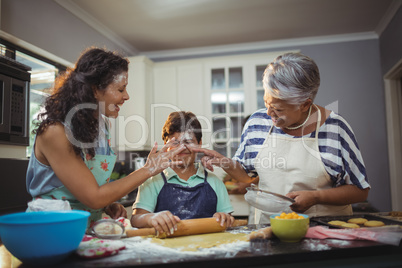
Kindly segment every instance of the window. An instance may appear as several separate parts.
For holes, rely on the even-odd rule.
[[[238,67],[230,67],[211,69],[211,79],[210,84],[211,94],[213,141],[213,149],[218,152],[228,157],[232,157],[236,151],[239,144],[243,124],[244,114],[245,95],[243,79],[243,67]]]
[[[262,80],[264,71],[265,71],[266,65],[260,65],[256,66],[256,91],[257,97],[256,95],[257,105],[257,109],[260,109],[265,107],[263,96],[264,96],[264,92]]]
[[[38,114],[46,97],[50,94],[50,91],[59,72],[66,70],[65,66],[58,64],[31,52],[0,39],[0,55],[6,56],[32,68],[31,72],[30,93],[30,135],[30,144],[27,148],[27,156],[30,157],[32,150],[35,135],[32,134],[33,120],[36,120]]]

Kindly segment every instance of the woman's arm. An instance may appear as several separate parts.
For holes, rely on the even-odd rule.
[[[290,206],[293,211],[302,213],[308,209],[312,206],[317,204],[332,205],[337,205],[342,206],[365,201],[367,199],[369,188],[361,189],[354,185],[342,185],[334,188],[316,191],[293,191],[285,195],[296,200],[297,201]]]
[[[118,200],[132,191],[150,177],[160,172],[166,168],[177,164],[177,162],[169,162],[174,156],[186,148],[182,145],[175,150],[167,151],[167,147],[171,144],[167,143],[158,153],[156,143],[150,153],[144,167],[133,172],[127,176],[119,180],[99,186],[93,175],[79,155],[76,155],[70,142],[67,138],[62,124],[57,124],[48,127],[45,132],[37,137],[35,148],[35,154],[40,162],[51,166],[56,175],[68,190],[83,204],[93,209],[100,209]]]

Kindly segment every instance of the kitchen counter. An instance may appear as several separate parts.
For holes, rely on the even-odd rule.
[[[309,265],[313,267],[341,267],[347,265],[351,267],[402,267],[402,246],[393,246],[370,241],[357,240],[347,241],[332,239],[319,240],[305,238],[297,243],[284,243],[275,238],[271,240],[257,240],[250,242],[242,242],[241,247],[228,247],[215,252],[211,251],[204,254],[183,253],[173,249],[157,250],[142,245],[138,242],[140,237],[125,239],[128,248],[113,256],[95,260],[82,259],[74,254],[62,263],[55,266],[64,268],[79,267],[184,267],[201,267],[281,267],[285,268],[303,265],[303,267]],[[0,245],[0,267],[25,267],[5,249],[4,245]],[[248,232],[255,229],[263,228],[268,225],[249,225],[245,227],[237,227],[230,230],[235,232],[242,231]]]

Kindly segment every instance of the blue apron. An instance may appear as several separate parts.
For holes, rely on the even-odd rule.
[[[207,171],[205,171],[205,177],[204,182],[192,187],[185,186],[171,183],[167,183],[167,179],[163,172],[161,174],[165,183],[158,196],[155,211],[156,212],[167,210],[181,219],[189,219],[211,217],[216,213],[217,203],[217,195],[213,189],[207,181]]]

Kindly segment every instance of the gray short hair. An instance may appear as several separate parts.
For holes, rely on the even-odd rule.
[[[300,53],[286,53],[278,57],[266,67],[263,77],[263,85],[266,93],[270,94],[272,97],[287,101],[291,104],[300,105],[308,99],[314,100],[320,84],[320,76],[318,67],[312,59]]]

